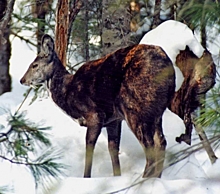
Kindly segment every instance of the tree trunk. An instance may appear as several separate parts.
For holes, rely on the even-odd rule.
[[[9,24],[5,30],[4,29],[3,37],[5,41],[4,40],[4,44],[1,44],[0,47],[0,95],[6,92],[12,91],[11,90],[11,78],[9,74],[9,67],[10,63],[9,62],[11,55],[11,44],[9,39],[10,31]]]
[[[59,58],[63,64],[65,67],[66,65],[66,55],[68,43],[68,38],[69,20],[69,1],[67,0],[58,0],[57,6],[56,21],[55,41],[55,49],[57,53]]]
[[[11,90],[11,78],[9,74],[9,67],[10,63],[9,62],[11,55],[11,44],[9,39],[10,31],[10,27],[11,13],[12,15],[15,0],[7,0],[9,1],[2,0],[0,4],[1,6],[0,10],[1,8],[0,21],[0,95]]]
[[[1,21],[5,14],[5,13],[7,6],[7,0],[0,0],[0,21]]]
[[[155,0],[154,15],[153,19],[152,28],[156,28],[161,22],[160,18],[161,4],[161,0]]]
[[[114,0],[103,0],[102,19],[102,45],[103,49],[102,51],[102,55],[105,55],[114,51],[120,48],[127,46],[131,44],[130,37],[130,27],[131,15],[129,12],[129,6],[128,1],[119,1],[121,2]]]
[[[85,57],[84,57],[86,61],[88,61],[90,57],[89,54],[89,27],[88,29],[89,24],[89,20],[88,13],[89,13],[88,6],[88,0],[84,0],[85,8],[84,18],[85,20],[85,36],[84,43],[85,49],[84,47],[85,51]]]

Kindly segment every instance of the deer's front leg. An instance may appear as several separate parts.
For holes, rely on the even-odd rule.
[[[113,121],[113,122],[109,124],[106,126],[108,135],[108,147],[112,162],[114,176],[120,176],[121,174],[119,156],[119,150],[121,134],[121,121]]]
[[[93,156],[95,145],[99,135],[100,135],[101,131],[102,125],[101,119],[99,119],[97,114],[94,114],[94,115],[90,117],[91,118],[86,120],[87,124],[86,144],[86,149],[85,164],[84,177],[91,177],[91,173],[92,165]]]

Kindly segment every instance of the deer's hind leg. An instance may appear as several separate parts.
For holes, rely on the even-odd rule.
[[[121,134],[121,121],[114,121],[110,123],[106,126],[106,127],[108,135],[108,147],[112,162],[113,170],[114,177],[115,176],[120,176],[121,174],[120,163],[118,153],[119,155],[119,150]]]
[[[141,144],[144,150],[146,157],[146,164],[145,169],[143,175],[143,177],[160,177],[163,169],[163,164],[165,152],[166,142],[162,130],[162,119],[161,117],[156,119],[144,119],[137,118],[139,117],[135,115],[131,115],[127,118],[129,118],[128,122],[132,130],[137,138]]]
[[[152,133],[152,135],[150,138],[153,139],[153,145],[149,150],[149,145],[145,146],[144,150],[145,150],[147,161],[143,176],[144,177],[160,177],[163,170],[163,166],[165,155],[166,142],[162,129],[162,118],[160,117],[161,118],[156,118],[153,124],[151,129]],[[143,128],[144,131],[142,132],[146,135],[145,139],[148,139],[149,137],[149,135],[145,132],[149,130],[150,129],[147,129]]]

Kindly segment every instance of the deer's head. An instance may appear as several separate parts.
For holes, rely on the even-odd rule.
[[[21,81],[20,79],[21,84],[33,87],[43,84],[43,83],[51,78],[53,72],[53,68],[54,58],[56,54],[54,50],[54,42],[52,38],[48,35],[46,34],[42,37],[41,46],[41,50],[37,57],[35,59],[30,65],[27,71],[21,79]]]

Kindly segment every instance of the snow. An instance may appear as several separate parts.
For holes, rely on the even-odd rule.
[[[156,45],[162,47],[167,54],[175,65],[176,57],[179,53],[180,50],[184,50],[187,45],[191,51],[199,58],[201,57],[204,51],[204,49],[198,41],[194,35],[191,29],[186,25],[180,22],[172,20],[169,20],[164,22],[154,29],[145,34],[141,41],[140,40],[140,44],[149,44]]]
[[[183,143],[179,145],[174,138],[184,132],[184,125],[182,120],[176,115],[167,109],[164,113],[163,118],[163,123],[164,133],[167,140],[166,158],[164,163],[165,169],[160,179],[158,178],[145,179],[141,178],[145,164],[145,157],[142,148],[124,121],[123,126],[119,158],[120,157],[122,176],[118,177],[113,177],[110,157],[108,152],[106,132],[104,128],[99,138],[95,149],[92,173],[92,178],[83,178],[85,147],[85,140],[86,128],[80,126],[55,105],[49,97],[42,97],[38,99],[31,105],[29,105],[30,97],[24,104],[21,110],[26,112],[28,118],[33,121],[44,123],[45,126],[51,126],[52,130],[48,131],[51,137],[53,145],[62,151],[63,155],[61,161],[68,166],[67,172],[67,177],[60,181],[56,182],[49,188],[47,192],[40,189],[35,193],[34,181],[29,172],[22,166],[18,167],[7,162],[0,162],[0,168],[1,174],[5,176],[0,176],[0,185],[13,185],[16,194],[32,194],[36,193],[41,194],[60,194],[75,193],[80,194],[95,193],[111,193],[116,192],[122,194],[126,193],[131,194],[137,193],[166,194],[192,194],[196,193],[203,194],[213,194],[220,193],[220,171],[220,162],[219,158],[212,166],[205,151],[202,150],[193,154],[176,164],[169,167],[170,158],[170,154],[177,153],[182,150],[191,147]],[[13,50],[10,70],[13,78],[13,91],[0,96],[0,107],[10,108],[10,110],[15,111],[23,99],[23,93],[28,89],[20,85],[19,80],[35,56],[34,52],[29,49],[17,39],[15,39],[12,46]],[[7,117],[4,111],[0,111],[0,118],[1,124],[5,126]],[[192,146],[200,141],[194,131]],[[192,43],[188,42],[192,50],[198,53],[198,49],[194,49]],[[216,155],[220,158],[220,150],[216,150]],[[172,27],[174,23],[170,22]],[[156,35],[160,34],[156,31]]]
[[[186,46],[188,46],[191,51],[199,58],[201,57],[204,51],[204,49],[200,43],[198,41],[194,35],[191,29],[186,25],[180,22],[172,20],[169,20],[164,22],[154,29],[145,34],[143,38],[141,40],[139,44],[147,44],[160,46],[164,50],[171,60],[174,66],[175,71],[176,75],[176,87],[175,91],[179,91],[178,90],[181,86],[184,79],[184,78],[180,70],[176,65],[176,58],[179,53],[181,50],[185,50]]]

